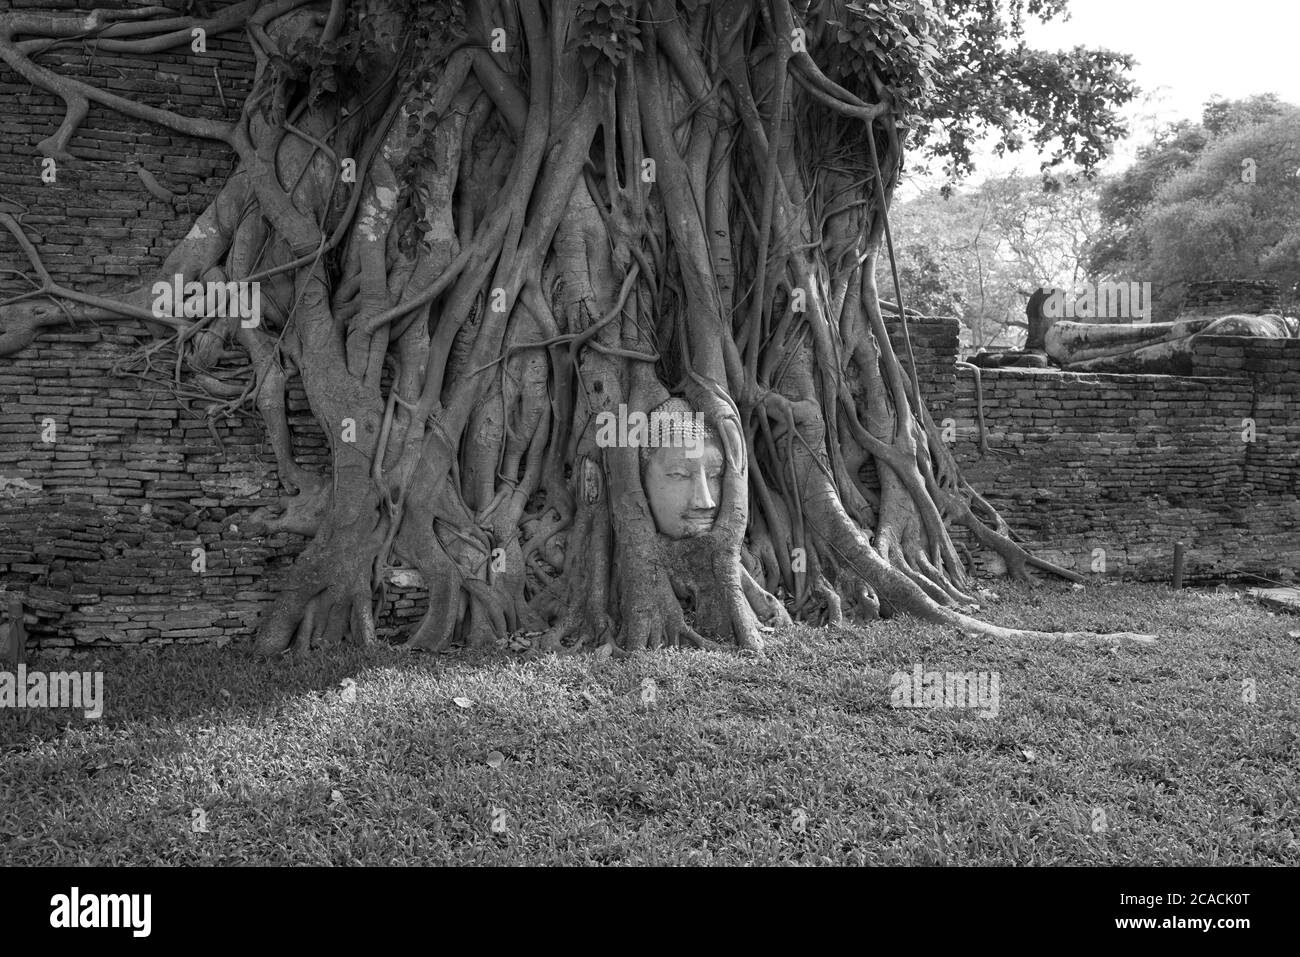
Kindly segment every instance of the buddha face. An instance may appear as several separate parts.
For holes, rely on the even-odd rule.
[[[668,445],[655,448],[650,452],[643,474],[643,483],[653,517],[659,532],[669,538],[678,539],[700,535],[710,531],[718,511],[721,495],[721,482],[725,466],[723,449],[716,438],[711,437],[703,440],[703,448]]]

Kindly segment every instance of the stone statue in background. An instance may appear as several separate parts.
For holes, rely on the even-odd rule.
[[[970,363],[982,368],[1016,367],[1027,368],[1045,368],[1050,365],[1049,358],[1045,350],[1044,339],[1046,331],[1052,321],[1044,313],[1043,307],[1054,290],[1039,287],[1030,296],[1026,306],[1027,334],[1024,350],[1010,350],[981,354],[971,357]]]
[[[698,536],[710,531],[718,512],[723,477],[726,465],[724,451],[717,435],[683,399],[670,398],[650,412],[649,442],[640,448],[642,482],[657,529],[666,537],[676,539]]]
[[[1248,314],[1239,311],[1205,315],[1198,310],[1170,322],[1133,324],[1053,318],[1043,307],[1057,290],[1038,288],[1030,297],[1026,309],[1028,332],[1024,349],[977,355],[969,361],[982,368],[1056,366],[1066,371],[1190,375],[1192,371],[1192,355],[1197,339],[1204,336],[1223,336],[1269,338],[1300,338],[1300,320],[1274,313]],[[1212,287],[1246,285],[1226,282],[1199,284]],[[1238,301],[1238,308],[1251,308],[1251,304]]]
[[[1300,338],[1300,320],[1273,314],[1261,315],[1234,315],[1177,320],[1173,322],[1138,325],[1101,325],[1063,320],[1052,323],[1045,332],[1045,351],[1052,361],[1066,371],[1189,375],[1192,371],[1192,353],[1196,340],[1204,336],[1228,336],[1270,338]]]

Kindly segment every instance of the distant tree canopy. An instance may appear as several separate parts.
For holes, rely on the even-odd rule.
[[[901,206],[898,215],[900,276],[908,306],[928,314],[959,316],[968,330],[970,349],[1016,347],[1024,340],[1026,299],[1038,286],[1071,286],[1086,277],[1085,250],[1098,231],[1097,184],[1081,176],[1064,174],[1045,178],[1019,175],[991,178],[971,189],[952,192],[945,199],[944,190],[934,189]]]
[[[1279,101],[1272,93],[1241,100],[1214,100],[1206,105],[1200,124],[1181,121],[1160,131],[1131,167],[1102,186],[1100,198],[1101,231],[1088,250],[1088,271],[1098,277],[1151,281],[1156,293],[1155,320],[1173,319],[1186,282],[1209,278],[1278,280],[1292,305],[1300,298],[1300,108]]]
[[[932,44],[921,96],[908,104],[915,109],[904,128],[911,130],[912,160],[939,161],[952,182],[975,169],[971,149],[991,136],[995,155],[1018,151],[1031,142],[1044,156],[1043,170],[1069,163],[1090,170],[1106,157],[1112,144],[1128,133],[1119,112],[1138,92],[1127,74],[1135,62],[1130,55],[1079,46],[1069,51],[1036,50],[1025,46],[1024,27],[1026,15],[1045,21],[1067,15],[1068,0],[890,0],[860,4],[867,10],[912,7],[936,14],[927,46]]]

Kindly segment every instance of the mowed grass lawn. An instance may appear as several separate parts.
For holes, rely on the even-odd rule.
[[[1160,635],[1159,645],[989,644],[948,629],[901,620],[842,631],[799,629],[772,638],[766,658],[691,651],[649,653],[622,662],[585,655],[527,660],[505,654],[409,655],[384,647],[265,664],[238,649],[180,649],[28,663],[49,670],[101,668],[105,673],[105,714],[98,722],[67,711],[0,713],[0,864],[1059,864],[1300,864],[1297,719],[1300,619],[1220,594],[1142,586],[1021,588],[995,582],[1000,598],[984,609],[998,623],[1037,627],[1149,631]],[[907,710],[890,707],[889,676],[920,663],[928,670],[997,672],[1000,710],[992,719],[964,709]],[[654,679],[655,702],[642,703],[645,678]],[[1254,679],[1255,702],[1243,701],[1243,680]],[[208,830],[195,833],[199,809]]]

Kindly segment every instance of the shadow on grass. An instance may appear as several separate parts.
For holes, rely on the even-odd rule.
[[[502,656],[466,653],[434,656],[400,651],[397,647],[380,641],[365,649],[349,645],[296,657],[287,655],[267,660],[253,657],[249,641],[222,647],[183,645],[126,651],[107,649],[58,658],[37,652],[26,663],[27,672],[103,672],[103,715],[97,719],[86,719],[80,708],[0,710],[0,748],[11,747],[21,741],[45,740],[75,728],[86,729],[97,726],[110,730],[165,720],[175,722],[219,718],[226,721],[242,715],[275,715],[285,701],[312,694],[323,695],[341,692],[344,679],[355,679],[360,670],[380,664],[426,671],[451,658],[461,663],[478,659],[485,665],[502,661]]]

